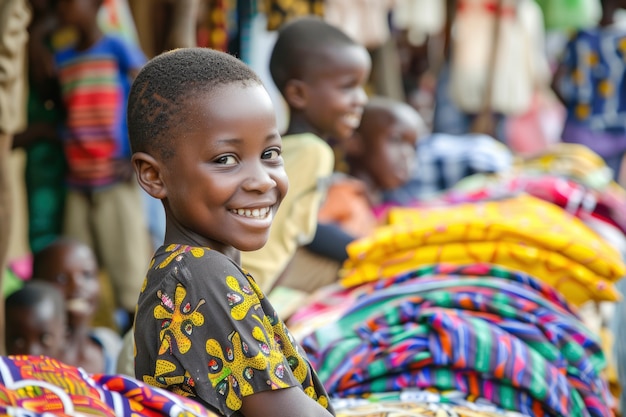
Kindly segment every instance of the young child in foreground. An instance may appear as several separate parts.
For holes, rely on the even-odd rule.
[[[135,375],[137,379],[194,399],[213,411],[226,416],[330,416],[332,411],[325,390],[304,354],[253,279],[240,265],[240,251],[258,250],[265,244],[275,214],[289,187],[281,155],[281,140],[271,99],[257,75],[242,62],[227,54],[208,49],[188,48],[168,52],[154,58],[141,70],[131,89],[128,115],[132,160],[139,183],[149,194],[163,202],[167,221],[164,244],[154,254],[138,302],[134,326],[135,348]]]

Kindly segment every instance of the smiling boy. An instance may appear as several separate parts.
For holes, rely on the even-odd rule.
[[[194,399],[211,410],[225,416],[329,416],[330,405],[325,391],[305,356],[253,279],[240,265],[240,250],[258,250],[267,240],[272,221],[287,191],[288,183],[281,156],[282,144],[271,99],[256,74],[240,61],[227,54],[202,48],[172,50],[151,60],[138,75],[131,90],[128,115],[133,164],[140,184],[150,195],[161,200],[166,211],[166,231],[164,243],[154,254],[138,303],[134,327],[135,347],[135,376],[140,380]]]

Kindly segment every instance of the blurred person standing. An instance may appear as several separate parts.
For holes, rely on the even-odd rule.
[[[126,124],[126,103],[131,81],[147,60],[139,48],[114,35],[104,34],[97,23],[97,15],[103,0],[58,0],[58,12],[61,23],[73,28],[78,36],[74,45],[54,53],[67,114],[64,144],[68,165],[68,190],[64,221],[64,234],[81,241],[94,249],[100,263],[110,279],[117,307],[124,311],[121,332],[132,325],[133,313],[151,251],[151,247],[140,190],[132,172]]]
[[[553,88],[557,96],[566,107],[567,113],[561,141],[585,145],[601,156],[613,171],[615,180],[619,179],[622,163],[626,150],[626,92],[625,88],[626,58],[626,24],[616,21],[615,16],[617,11],[626,7],[626,0],[601,0],[602,16],[598,24],[594,27],[577,30],[571,37],[566,46],[553,79]]]
[[[26,159],[24,171],[28,213],[28,241],[31,252],[37,252],[61,234],[65,195],[66,162],[59,133],[64,117],[59,83],[54,68],[53,52],[61,37],[56,32],[58,24],[54,2],[50,0],[29,0],[33,18],[29,25],[28,60],[27,128],[14,136],[13,148],[24,148]]]
[[[0,7],[0,273],[0,283],[1,285],[8,249],[11,223],[12,219],[9,183],[9,158],[13,135],[25,127],[25,58],[28,36],[27,27],[30,20],[30,11],[25,0],[0,0]],[[4,318],[0,316],[0,354],[5,354]],[[4,298],[0,296],[0,311],[4,311]]]

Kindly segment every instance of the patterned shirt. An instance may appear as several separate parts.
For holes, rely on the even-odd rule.
[[[308,395],[332,412],[325,390],[304,354],[250,275],[226,256],[209,248],[169,245],[158,249],[151,263],[138,303],[134,329],[136,353],[135,358],[135,374],[138,379],[153,385],[196,400],[210,409],[227,416],[239,416],[243,397],[262,391],[298,386]]]
[[[140,68],[145,62],[146,58],[139,48],[111,35],[104,35],[95,45],[84,51],[79,51],[72,47],[56,53],[55,59],[58,69],[63,98],[67,111],[65,149],[70,171],[68,180],[71,187],[90,188],[110,185],[116,182],[114,163],[116,159],[125,159],[130,158],[126,121],[126,101],[130,86],[129,72]]]
[[[562,61],[566,74],[560,81],[557,87],[567,103],[567,121],[586,126],[593,131],[603,131],[618,134],[624,134],[626,130],[625,118],[626,114],[626,99],[624,77],[626,70],[626,29],[617,25],[607,27],[583,29],[576,32],[567,44]]]

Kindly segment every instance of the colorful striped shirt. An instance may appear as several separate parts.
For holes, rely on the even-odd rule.
[[[111,35],[104,35],[99,41],[87,50],[80,51],[73,47],[57,52],[55,58],[67,113],[65,142],[65,150],[69,167],[68,183],[72,188],[89,189],[110,185],[116,182],[115,166],[116,160],[128,159],[130,155],[127,135],[126,116],[126,103],[131,81],[129,77],[130,71],[138,69],[145,63],[146,58],[139,48]]]

